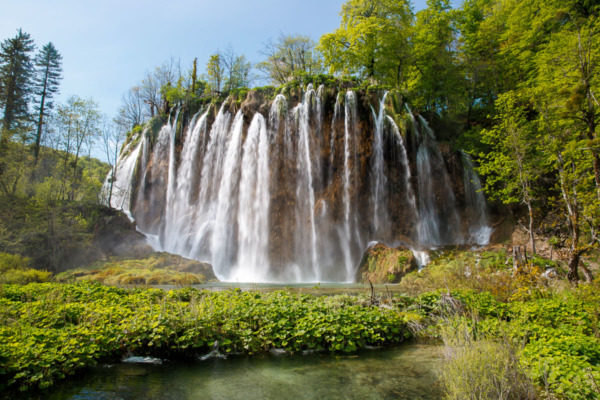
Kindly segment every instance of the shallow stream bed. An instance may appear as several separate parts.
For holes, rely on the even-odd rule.
[[[242,399],[246,400],[261,399],[439,399],[441,395],[436,370],[439,366],[440,348],[434,345],[406,344],[395,349],[377,350],[366,350],[354,355],[333,355],[328,353],[303,355],[272,354],[248,357],[230,356],[226,359],[214,358],[192,362],[164,362],[160,364],[148,362],[128,362],[94,367],[78,378],[73,378],[56,385],[43,397],[51,400],[74,399],[122,400],[145,399]]]

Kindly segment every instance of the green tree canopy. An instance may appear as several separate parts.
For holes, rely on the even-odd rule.
[[[347,75],[353,74],[365,78],[372,78],[382,83],[400,86],[404,80],[404,73],[409,64],[407,58],[410,53],[409,39],[411,31],[411,24],[413,15],[410,3],[406,0],[349,0],[343,5],[341,14],[342,20],[339,28],[333,32],[322,36],[319,42],[319,49],[323,55],[325,63],[329,68],[331,73],[337,73]]]
[[[324,71],[321,58],[315,49],[315,44],[308,36],[298,35],[287,35],[281,34],[277,41],[270,40],[266,42],[261,53],[268,58],[257,65],[257,67],[271,83],[279,85],[285,84],[297,74],[302,73],[309,75],[321,74]]]

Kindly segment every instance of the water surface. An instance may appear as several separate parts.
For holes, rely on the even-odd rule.
[[[271,354],[251,357],[231,356],[226,359],[216,358],[186,363],[165,361],[161,365],[145,363],[123,363],[94,367],[81,377],[56,385],[47,398],[52,400],[75,399],[122,400],[145,399],[184,399],[391,399],[440,399],[441,395],[435,370],[440,358],[439,346],[408,344],[395,349],[363,351],[358,354],[346,356],[332,355],[328,353],[292,356]]]

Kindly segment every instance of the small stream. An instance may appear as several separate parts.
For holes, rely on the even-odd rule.
[[[379,350],[367,350],[351,355],[335,355],[323,353],[296,356],[272,354],[247,357],[231,356],[226,359],[216,358],[192,362],[166,362],[161,363],[127,362],[94,367],[78,378],[72,378],[51,388],[46,398],[51,400],[76,399],[114,400],[153,399],[167,400],[204,399],[406,399],[420,400],[442,398],[436,371],[440,358],[440,348],[434,345],[406,344],[395,349]]]

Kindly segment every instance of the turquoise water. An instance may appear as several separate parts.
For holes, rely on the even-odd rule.
[[[440,350],[438,346],[407,344],[396,349],[362,351],[357,355],[339,356],[329,354],[289,355],[272,354],[248,357],[230,356],[226,359],[216,358],[191,362],[134,363],[130,362],[94,367],[82,376],[56,385],[45,398],[54,400],[71,399],[89,400],[170,399],[340,399],[440,399],[441,393],[435,371],[440,359]]]

